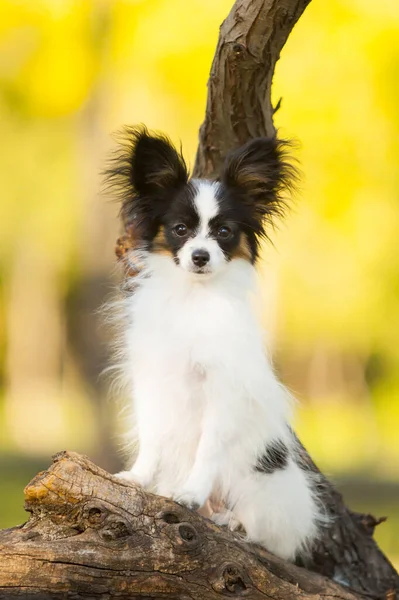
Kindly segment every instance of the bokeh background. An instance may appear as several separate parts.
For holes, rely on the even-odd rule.
[[[198,128],[204,117],[207,79],[221,23],[232,5],[230,0],[1,0],[0,37],[0,454],[0,527],[11,526],[25,520],[22,488],[35,473],[49,464],[52,453],[67,448],[85,453],[110,470],[120,469],[118,399],[110,398],[108,378],[99,376],[108,361],[109,334],[97,311],[112,294],[119,278],[114,259],[114,243],[119,231],[118,208],[103,192],[100,174],[115,144],[111,135],[123,125],[142,122],[182,142],[188,161],[194,163]],[[399,110],[399,12],[396,0],[314,0],[301,18],[282,53],[274,79],[274,102],[283,99],[275,121],[282,135],[297,138],[304,177],[294,211],[267,248],[260,268],[265,322],[280,376],[299,399],[296,425],[302,439],[321,468],[334,479],[353,508],[389,516],[389,522],[378,527],[377,538],[391,559],[399,564]]]

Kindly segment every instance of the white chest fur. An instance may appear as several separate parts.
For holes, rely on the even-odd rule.
[[[209,407],[217,418],[229,422],[230,431],[235,433],[239,424],[243,433],[233,439],[226,433],[225,464],[228,456],[239,467],[247,467],[250,461],[254,462],[268,440],[279,435],[285,436],[288,408],[287,395],[276,380],[264,354],[260,330],[251,307],[249,292],[253,285],[253,267],[245,261],[237,261],[225,275],[215,280],[195,280],[162,257],[153,257],[152,276],[146,278],[130,300],[131,326],[127,333],[128,360],[139,430],[151,422],[152,444],[162,442],[162,463],[173,463],[174,477],[169,474],[171,467],[163,465],[157,476],[157,489],[175,488],[181,484],[192,467],[199,438],[202,432],[205,408]]]
[[[173,497],[190,506],[203,505],[209,497],[216,496],[228,504],[235,519],[243,523],[248,535],[282,556],[292,558],[315,534],[318,511],[308,475],[295,463],[293,438],[288,424],[290,412],[289,395],[276,378],[263,349],[261,331],[252,309],[249,294],[253,287],[254,269],[247,261],[232,261],[223,274],[213,279],[196,279],[180,269],[167,257],[149,255],[148,276],[143,276],[136,291],[128,300],[129,327],[126,332],[126,373],[130,382],[140,453],[128,476],[160,494]],[[273,464],[276,443],[282,445],[286,456],[276,455],[281,464],[275,469],[257,466],[259,459],[268,452]],[[288,530],[280,535],[278,528]]]

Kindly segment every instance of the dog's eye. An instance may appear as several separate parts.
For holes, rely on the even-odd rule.
[[[180,223],[174,227],[174,232],[177,236],[182,237],[186,236],[188,232],[188,229],[186,225],[182,223]]]
[[[223,239],[227,239],[231,236],[232,232],[230,228],[227,226],[223,226],[219,227],[217,234],[219,238]]]

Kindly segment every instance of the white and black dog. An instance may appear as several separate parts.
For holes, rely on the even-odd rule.
[[[125,221],[137,222],[141,235],[140,249],[131,251],[131,262],[141,261],[141,270],[124,302],[126,322],[123,332],[124,368],[134,409],[133,435],[138,440],[139,453],[131,469],[117,475],[192,508],[202,507],[207,501],[226,507],[222,513],[213,514],[217,522],[244,527],[249,540],[260,543],[272,552],[289,561],[305,555],[318,535],[323,514],[316,477],[301,464],[299,448],[290,426],[290,395],[276,377],[263,346],[262,331],[254,312],[250,296],[255,290],[255,267],[261,239],[266,236],[275,216],[282,214],[285,206],[282,193],[296,175],[286,156],[286,144],[275,137],[255,139],[229,155],[218,180],[190,179],[184,159],[165,136],[151,134],[143,127],[127,129],[127,142],[109,172],[110,179],[121,188]]]

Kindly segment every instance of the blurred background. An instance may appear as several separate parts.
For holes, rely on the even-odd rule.
[[[48,467],[52,454],[66,448],[83,452],[108,470],[120,470],[118,411],[121,399],[111,398],[108,379],[99,375],[108,362],[109,333],[101,321],[98,308],[112,295],[120,276],[115,266],[114,244],[119,231],[118,208],[102,191],[101,173],[115,144],[111,134],[126,124],[142,123],[168,133],[176,143],[181,139],[186,157],[193,165],[199,128],[204,116],[207,80],[220,26],[233,0],[0,0],[0,188],[0,528],[24,521],[23,488],[38,470]],[[296,428],[317,463],[336,483],[352,508],[390,517],[377,531],[377,538],[385,552],[399,567],[399,110],[399,13],[396,0],[334,0],[311,3],[284,48],[274,78],[274,103],[283,98],[275,119],[282,135],[297,138],[304,177],[293,213],[274,236],[274,246],[266,246],[260,270],[265,321],[279,374],[299,400]]]

